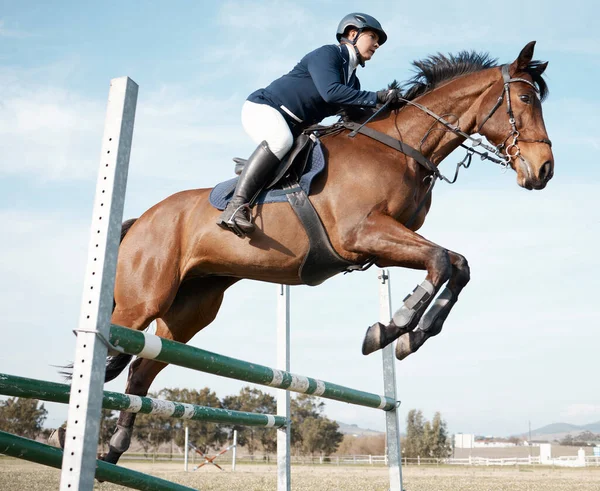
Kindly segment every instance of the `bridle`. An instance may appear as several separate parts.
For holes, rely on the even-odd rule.
[[[469,167],[470,161],[470,157],[474,154],[478,154],[482,160],[486,159],[501,165],[505,167],[509,167],[512,159],[518,157],[522,160],[521,152],[517,142],[543,143],[552,146],[550,139],[536,139],[538,140],[520,138],[520,133],[517,128],[510,97],[510,83],[521,82],[530,85],[539,97],[540,91],[532,82],[522,78],[511,78],[509,72],[509,65],[507,64],[501,67],[504,84],[504,88],[496,103],[477,130],[478,134],[485,124],[493,115],[501,105],[506,94],[507,108],[507,113],[511,127],[511,131],[500,145],[492,146],[485,144],[481,138],[477,138],[470,135],[461,130],[459,126],[452,124],[442,117],[436,114],[425,106],[410,100],[403,98],[399,98],[400,101],[417,108],[434,118],[438,122],[445,126],[448,130],[472,142],[470,147],[461,143],[461,146],[467,150],[467,156],[469,159],[469,164],[461,166]],[[483,147],[488,152],[480,152],[474,149],[477,147]],[[512,142],[506,147],[506,143],[512,136]],[[455,179],[451,181],[442,176],[442,179],[448,182],[454,182]],[[492,157],[490,153],[494,154],[497,157]]]
[[[477,131],[479,134],[485,124],[493,115],[503,102],[504,97],[506,94],[507,109],[507,113],[512,130],[502,143],[496,146],[496,155],[504,158],[508,165],[513,158],[519,157],[522,161],[521,152],[517,142],[542,143],[547,144],[552,148],[552,142],[548,139],[530,139],[520,138],[520,133],[516,126],[510,95],[510,84],[516,82],[521,82],[530,85],[534,90],[538,98],[540,94],[539,89],[531,82],[522,78],[511,78],[509,72],[509,65],[502,65],[502,74],[504,82],[504,88],[495,105],[480,125]],[[506,147],[506,142],[512,137],[512,142]],[[504,150],[504,155],[501,154]]]

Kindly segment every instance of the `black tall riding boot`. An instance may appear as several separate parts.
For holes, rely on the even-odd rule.
[[[223,228],[232,230],[237,235],[242,237],[253,232],[256,227],[252,221],[249,204],[265,185],[267,180],[281,162],[270,150],[266,141],[263,141],[252,154],[247,161],[237,183],[233,197],[218,219],[217,224]]]

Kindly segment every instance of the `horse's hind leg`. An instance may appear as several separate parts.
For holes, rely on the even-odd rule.
[[[416,330],[401,335],[396,346],[396,357],[400,360],[417,351],[429,337],[435,336],[441,332],[444,322],[458,299],[459,294],[470,280],[470,271],[467,261],[462,255],[448,251],[452,265],[452,275],[446,287],[423,316]]]
[[[192,279],[184,282],[167,313],[157,320],[157,327],[156,334],[161,337],[184,343],[188,342],[196,333],[213,321],[217,314],[223,298],[224,291],[239,280],[235,278],[214,277]],[[138,358],[130,366],[125,393],[133,395],[144,396],[148,393],[151,383],[166,364],[155,360]],[[110,441],[109,451],[102,459],[108,462],[116,463],[122,454],[129,448],[136,414],[122,411],[119,417],[116,431]]]

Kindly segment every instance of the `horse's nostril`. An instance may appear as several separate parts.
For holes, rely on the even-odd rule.
[[[550,161],[546,161],[542,166],[540,169],[539,174],[539,178],[541,181],[545,181],[549,180],[552,176],[552,171],[551,169],[552,165]]]

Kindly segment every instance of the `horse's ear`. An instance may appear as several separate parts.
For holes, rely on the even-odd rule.
[[[522,49],[518,57],[511,65],[512,70],[510,71],[513,73],[524,70],[529,64],[533,58],[535,43],[536,45],[536,41],[531,41]]]
[[[542,62],[544,63],[540,63],[536,68],[536,72],[540,75],[541,75],[545,72],[546,68],[547,70],[548,62]]]

